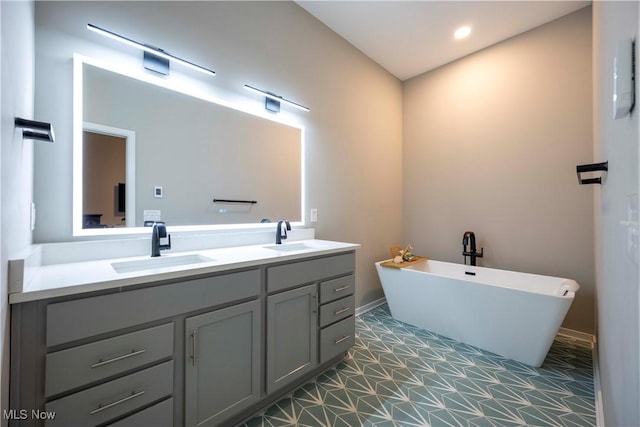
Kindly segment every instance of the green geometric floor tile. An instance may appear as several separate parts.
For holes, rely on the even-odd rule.
[[[449,410],[443,409],[445,410],[440,410],[434,411],[429,414],[430,418],[431,424],[435,426],[441,426],[462,427],[466,425],[467,421],[459,418],[451,414]]]
[[[503,384],[493,384],[488,387],[491,397],[507,404],[511,404],[517,406],[530,406],[531,402],[527,398],[523,390],[519,390],[513,387],[509,387]]]
[[[355,427],[359,426],[384,427],[433,427],[448,426],[481,427],[529,426],[587,427],[596,425],[595,411],[592,354],[587,344],[568,337],[557,337],[541,367],[535,368],[403,323],[392,318],[387,306],[383,305],[356,318],[356,342],[345,360],[242,425],[256,427],[308,426],[313,427]]]
[[[595,412],[594,403],[593,399],[588,399],[576,395],[562,398],[563,403],[570,408],[572,412],[580,415],[589,416],[595,416]]]
[[[512,405],[507,402],[502,402],[494,399],[492,400],[484,400],[479,402],[480,408],[485,415],[490,418],[496,423],[500,425],[526,425],[526,421],[521,416],[518,411],[518,407]]]
[[[535,386],[537,390],[552,394],[558,394],[564,396],[571,393],[566,385],[566,381],[572,381],[571,377],[563,382],[557,378],[541,376],[532,376],[528,378],[529,382]]]
[[[579,427],[592,426],[596,425],[596,421],[595,416],[587,416],[581,415],[574,413],[570,413],[572,414],[567,414],[560,417],[560,419],[564,426],[569,427]]]
[[[560,419],[556,416],[552,416],[540,409],[532,406],[533,407],[527,407],[519,410],[520,415],[524,418],[528,426],[537,426],[560,427],[564,427]]]
[[[594,386],[593,381],[588,382],[584,381],[569,381],[564,384],[570,391],[573,395],[579,396],[592,401],[594,400]]]
[[[487,387],[472,380],[468,378],[459,379],[455,380],[454,383],[457,391],[463,395],[468,396],[475,400],[481,400],[494,398],[492,394]]]

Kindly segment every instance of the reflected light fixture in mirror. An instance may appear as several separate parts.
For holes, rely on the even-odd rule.
[[[148,69],[165,75],[169,74],[169,62],[174,61],[190,68],[212,76],[216,75],[215,71],[178,57],[168,53],[161,49],[142,43],[89,23],[87,29],[101,35],[139,49],[144,52],[144,66]]]
[[[274,116],[263,110],[247,109],[236,104],[217,98],[197,84],[185,86],[185,81],[145,72],[133,64],[115,64],[75,55],[74,60],[73,230],[74,236],[95,236],[117,234],[145,234],[150,231],[142,226],[142,210],[147,209],[162,209],[162,220],[166,220],[172,232],[216,230],[271,229],[275,223],[260,223],[264,216],[274,221],[282,217],[292,218],[292,225],[303,226],[305,193],[304,146],[304,127],[300,125],[298,119],[292,116]],[[250,153],[251,170],[257,170],[272,162],[261,161],[271,152],[279,153],[278,157],[287,164],[296,163],[295,172],[282,165],[270,169],[281,175],[258,180],[260,185],[249,184],[249,194],[233,190],[235,182],[246,182],[249,169],[238,170],[234,175],[237,179],[209,179],[201,177],[198,169],[181,176],[199,175],[197,184],[153,181],[145,183],[142,173],[149,165],[149,156],[144,150],[146,140],[158,140],[144,133],[144,124],[139,121],[144,114],[132,110],[128,113],[113,114],[126,108],[108,108],[101,105],[102,110],[111,111],[106,119],[94,115],[96,106],[87,99],[106,99],[94,91],[93,97],[86,98],[83,92],[91,81],[95,83],[95,73],[114,75],[113,79],[125,80],[131,84],[144,85],[158,91],[157,95],[162,102],[175,102],[175,97],[186,95],[200,105],[194,107],[208,118],[207,122],[213,122],[210,114],[203,110],[208,105],[221,111],[226,119],[215,119],[219,122],[227,123],[230,116],[236,117],[244,123],[249,120],[251,131],[250,140],[262,145],[254,148],[242,150],[238,144],[223,144],[224,150],[234,150],[238,153]],[[136,202],[129,203],[129,189],[134,187],[127,182],[127,214],[131,205],[137,208],[136,214],[126,215],[127,227],[101,228],[89,229],[83,228],[83,198],[83,129],[89,122],[136,131]],[[199,215],[205,213],[209,215],[202,221],[190,221],[186,220],[192,213],[186,210],[185,201],[177,197],[200,187],[209,192],[200,196]],[[193,150],[185,150],[183,142],[192,139],[186,136],[187,131],[174,124],[168,131],[173,141],[183,141],[172,146],[169,150],[177,150],[171,160],[161,165],[172,170],[179,166],[176,156]],[[264,126],[280,128],[289,135],[295,135],[294,153],[286,159],[282,155],[283,150],[271,140],[281,141],[282,137],[271,137],[263,131]],[[250,214],[243,216],[235,206],[219,206],[212,203],[212,197],[228,199],[243,198],[248,196],[259,201]],[[294,191],[286,191],[288,210],[282,211],[283,202],[257,191],[263,184],[269,188],[277,188],[295,183]],[[221,127],[212,125],[205,136],[212,143],[216,141],[240,141],[243,137],[230,130],[225,134],[217,134]],[[165,185],[165,198],[147,201],[138,198],[150,194],[150,185]],[[224,154],[220,154],[215,167],[208,169],[219,169],[235,163]],[[179,217],[183,222],[169,218],[170,210],[177,206],[182,210]],[[131,93],[125,89],[112,90],[103,85],[109,96],[118,98],[117,93]],[[212,191],[210,185],[216,181],[222,181],[222,187]],[[115,121],[116,116],[135,120],[129,123]],[[278,209],[269,208],[263,215],[261,210],[270,203]],[[156,101],[151,111],[163,108]],[[153,206],[154,203],[162,203],[164,207]],[[240,126],[245,134],[248,126]],[[156,124],[165,120],[156,117]],[[134,220],[133,226],[129,227],[130,220]],[[84,116],[90,110],[92,115]],[[272,185],[276,181],[282,185]],[[257,131],[261,137],[254,136]],[[175,109],[167,108],[175,113]]]

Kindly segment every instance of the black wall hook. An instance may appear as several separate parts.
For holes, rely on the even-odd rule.
[[[582,178],[580,174],[582,173],[600,171],[608,171],[608,161],[603,162],[591,164],[577,165],[576,170],[578,181],[580,185],[591,184],[602,184],[602,177],[590,178]]]
[[[55,142],[55,137],[53,128],[50,123],[36,121],[15,117],[15,126],[19,128],[23,128],[23,139],[29,139],[41,141]]]

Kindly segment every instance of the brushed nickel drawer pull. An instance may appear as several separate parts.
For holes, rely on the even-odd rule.
[[[131,395],[106,405],[99,404],[97,408],[91,411],[90,414],[93,415],[105,410],[121,404],[126,402],[137,397],[141,396],[145,393],[144,390],[142,390],[138,392],[132,391]]]
[[[352,286],[348,285],[346,285],[338,288],[336,288],[333,290],[334,292],[335,293],[343,291],[348,289]]]
[[[90,366],[91,368],[95,368],[109,364],[118,361],[142,354],[146,352],[146,349],[142,349],[140,350],[133,350],[129,353],[109,359],[105,360],[101,359],[96,363]]]
[[[334,311],[334,316],[336,316],[341,314],[350,310],[350,307],[344,307],[344,308]]]
[[[336,340],[334,340],[334,344],[338,344],[350,338],[351,337],[350,335],[346,335]]]
[[[196,367],[197,361],[197,331],[198,330],[194,329],[191,334],[192,340],[192,357],[191,355],[192,362],[192,366]]]

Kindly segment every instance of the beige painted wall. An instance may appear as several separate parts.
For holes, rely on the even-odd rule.
[[[373,264],[387,255],[388,246],[401,241],[402,217],[401,171],[402,167],[402,86],[399,81],[293,2],[36,2],[36,112],[56,125],[57,141],[54,147],[38,147],[35,154],[35,195],[39,208],[51,224],[38,224],[34,237],[35,242],[73,241],[71,229],[72,186],[72,64],[71,57],[74,52],[108,61],[139,61],[139,52],[85,30],[88,22],[158,46],[174,54],[213,68],[218,75],[203,80],[203,87],[226,101],[261,105],[263,101],[242,88],[247,84],[273,91],[310,107],[310,113],[292,112],[284,107],[281,114],[300,121],[305,128],[306,146],[306,207],[318,209],[318,222],[314,224],[317,238],[362,243],[357,255],[356,305],[361,305],[383,296]],[[178,76],[181,68],[173,67],[172,76]]]
[[[403,228],[404,242],[412,242],[416,253],[445,261],[462,262],[462,234],[468,230],[474,231],[486,255],[478,265],[575,279],[582,285],[563,326],[590,333],[594,330],[594,304],[593,187],[577,185],[575,165],[592,162],[591,27],[591,7],[577,12],[410,80],[404,83]]]

